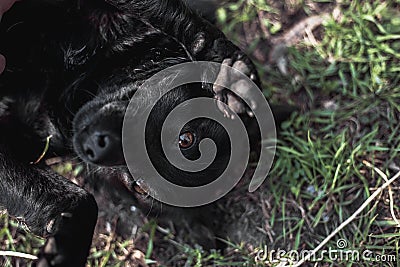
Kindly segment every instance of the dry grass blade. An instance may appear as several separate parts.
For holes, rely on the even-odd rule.
[[[380,194],[384,190],[391,184],[400,177],[400,172],[398,172],[398,173],[376,190],[362,205],[358,208],[356,212],[345,221],[328,236],[309,254],[304,258],[299,261],[293,265],[292,266],[296,267],[300,266],[310,259],[313,256],[325,245],[338,233],[345,227],[350,223]]]
[[[38,258],[36,256],[24,253],[9,251],[0,251],[0,256],[9,257],[14,257],[27,259],[32,260],[37,260]]]
[[[400,223],[395,214],[394,210],[394,206],[393,191],[391,186],[389,186],[388,189],[389,193],[390,211],[391,214],[393,219],[397,225],[397,227],[400,227]],[[384,182],[388,182],[388,178],[386,174],[382,171],[374,166],[370,163],[364,160],[363,162],[367,167],[372,168],[386,181]]]
[[[42,153],[39,157],[35,162],[31,162],[31,164],[35,165],[39,163],[44,157],[46,154],[48,150],[50,145],[50,141],[53,136],[51,135],[46,138],[46,144],[44,149]]]

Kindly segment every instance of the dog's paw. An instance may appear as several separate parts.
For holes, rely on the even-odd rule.
[[[86,251],[85,246],[82,246],[81,238],[74,229],[77,226],[69,216],[61,215],[61,222],[60,226],[53,235],[47,239],[45,244],[42,248],[38,256],[38,259],[35,266],[38,267],[81,267],[85,266],[86,260]],[[51,233],[51,228],[47,230]]]
[[[85,266],[86,257],[76,250],[79,246],[78,242],[75,244],[71,238],[60,238],[59,236],[56,236],[48,238],[39,255],[39,258],[36,264],[36,267],[81,267]]]
[[[52,237],[48,238],[45,244],[42,249],[41,253],[39,254],[39,258],[36,264],[36,267],[45,267],[62,266],[66,266],[65,263],[64,265],[66,256],[60,249],[59,244],[61,242],[57,242],[55,237]]]
[[[237,71],[233,71],[228,68],[222,67],[218,75],[213,88],[216,99],[226,104],[230,110],[229,110],[223,105],[218,105],[220,110],[228,117],[233,117],[232,112],[239,114],[246,114],[250,116],[254,116],[252,110],[256,108],[256,101],[251,97],[250,90],[256,88],[255,85],[259,87],[259,77],[256,68],[249,58],[241,51],[235,51],[232,57],[223,60],[222,64],[226,66],[231,67]]]

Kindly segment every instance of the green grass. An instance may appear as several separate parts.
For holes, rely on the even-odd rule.
[[[277,237],[290,242],[294,250],[305,244],[312,249],[331,231],[352,214],[359,205],[372,193],[371,189],[383,183],[382,179],[362,162],[366,160],[386,173],[389,177],[395,173],[390,167],[399,158],[400,146],[399,124],[400,104],[400,71],[399,66],[400,54],[399,1],[344,1],[340,7],[342,14],[340,21],[329,20],[324,23],[324,37],[316,47],[303,43],[289,50],[289,60],[290,68],[297,81],[291,81],[287,78],[269,79],[266,84],[272,84],[273,94],[281,94],[289,99],[292,94],[305,95],[307,100],[306,108],[283,125],[278,146],[277,160],[269,179],[269,189],[275,200],[271,225],[278,221],[284,222],[281,234]],[[388,205],[382,204],[387,195],[381,199],[381,203],[371,207],[359,218],[346,227],[338,236],[349,241],[354,249],[373,249],[375,253],[398,255],[399,230],[393,227],[393,222],[389,216]],[[293,199],[306,211],[304,217],[291,216],[291,212],[284,209],[288,199]],[[327,101],[335,103],[335,109],[326,109],[322,104]],[[399,207],[395,204],[395,212],[399,215]],[[329,246],[336,247],[333,241]],[[342,263],[351,266],[352,262]],[[276,78],[279,74],[269,76]],[[292,234],[291,240],[286,239]],[[368,261],[360,264],[367,265]],[[377,235],[381,238],[372,238]]]
[[[284,76],[274,67],[265,68],[265,62],[259,66],[263,74],[265,94],[274,102],[282,103],[282,99],[286,99],[288,103],[300,106],[301,110],[282,125],[277,150],[276,161],[268,179],[265,194],[273,197],[269,225],[281,231],[275,231],[274,242],[278,248],[301,250],[314,248],[330,233],[355,212],[358,208],[384,181],[374,170],[366,166],[367,161],[390,177],[398,171],[400,151],[400,67],[400,1],[343,1],[338,7],[341,13],[339,20],[329,19],[322,24],[323,33],[318,43],[300,42],[289,49],[288,62],[290,75]],[[400,232],[390,214],[387,189],[382,197],[373,202],[363,213],[341,231],[324,247],[335,249],[337,240],[344,239],[349,243],[347,248],[359,251],[370,250],[376,255],[391,255],[399,259]],[[255,20],[257,12],[252,2],[239,1],[219,11],[220,21],[226,24],[224,29],[230,37],[241,35],[241,23]],[[326,256],[320,263],[326,266],[365,266],[373,264],[370,260],[351,261],[332,261]],[[250,251],[237,249],[242,266],[254,266],[254,256],[247,257]],[[261,1],[256,1],[259,10],[276,13],[279,17],[279,12]],[[397,188],[394,192],[394,212],[399,218],[400,212]],[[279,21],[267,22],[266,26],[279,25]],[[233,265],[228,259],[219,266]],[[385,262],[389,266],[396,266],[397,261]],[[247,48],[250,55],[255,49],[254,45]],[[265,41],[260,38],[252,41],[259,44]],[[280,34],[269,28],[271,36]]]
[[[20,224],[15,220],[11,220],[4,214],[0,214],[0,250],[9,251],[14,251],[37,255],[39,249],[44,243],[43,239],[37,237],[30,234],[24,230],[24,226]],[[1,266],[6,267],[13,267],[18,265],[23,266],[31,263],[31,261],[18,258],[0,258]]]
[[[328,18],[315,33],[317,43],[302,41],[289,48],[287,58],[289,75],[282,75],[277,68],[264,62],[258,62],[263,79],[265,94],[272,102],[293,104],[300,107],[299,111],[283,124],[280,131],[275,164],[261,193],[268,197],[271,207],[267,221],[274,239],[273,246],[277,248],[298,250],[313,249],[356,210],[385,180],[364,162],[370,163],[390,178],[399,171],[400,157],[400,1],[390,0],[376,1],[344,0],[335,7],[340,11],[339,19]],[[400,231],[390,213],[388,189],[383,194],[327,244],[324,249],[337,248],[336,240],[345,239],[348,244],[347,248],[359,251],[370,250],[376,255],[393,255],[399,260]],[[261,21],[269,32],[271,38],[278,36],[285,30],[282,10],[261,0],[241,1],[228,4],[217,13],[223,29],[228,36],[239,39],[243,32],[243,24]],[[174,244],[181,249],[180,262],[189,266],[256,266],[255,256],[264,244],[254,244],[253,249],[241,244],[230,244],[230,253],[223,255],[216,251],[205,251],[198,247],[193,248],[183,244]],[[1,219],[5,224],[0,233],[0,238],[8,241],[2,243],[1,249],[35,253],[40,242],[28,236],[13,234],[4,215]],[[96,259],[94,266],[123,266],[118,264],[108,265],[118,257],[116,251],[129,244],[120,240],[108,250],[93,250],[92,259]],[[397,262],[374,263],[369,260],[358,260],[332,261],[326,256],[318,263],[324,266],[399,266]],[[310,6],[323,3],[334,5],[333,1],[305,1],[282,1],[293,5],[287,8],[296,9],[298,13],[310,15],[318,13]],[[394,202],[394,213],[400,219],[399,182],[393,184]],[[247,47],[249,55],[265,42],[263,34],[258,34]],[[150,260],[153,247],[154,228],[149,227],[150,241],[146,255]],[[259,10],[271,15],[260,20]]]

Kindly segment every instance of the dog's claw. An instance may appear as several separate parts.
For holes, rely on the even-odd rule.
[[[43,258],[41,258],[41,260],[40,258],[36,264],[36,267],[48,267],[52,266],[48,263],[47,259]]]
[[[237,51],[231,58],[227,58],[223,60],[222,64],[233,68],[239,72],[233,72],[226,68],[222,67],[213,86],[213,90],[216,95],[215,98],[228,106],[230,110],[227,110],[226,106],[219,104],[218,108],[228,117],[234,118],[232,112],[239,114],[246,114],[251,117],[255,116],[252,110],[257,108],[255,100],[251,98],[249,92],[254,87],[254,83],[258,84],[259,80],[257,72],[255,67],[248,57],[240,51]],[[248,79],[244,79],[243,74],[250,78]],[[226,85],[230,85],[227,90]]]
[[[49,267],[68,266],[68,265],[64,263],[66,258],[65,253],[62,248],[61,244],[65,243],[63,242],[57,242],[56,238],[54,237],[49,237],[46,242],[42,249],[42,250],[39,256],[39,259],[36,264],[36,267]]]
[[[47,255],[54,255],[58,252],[57,251],[56,241],[54,237],[50,237],[47,241],[43,249],[44,254]]]

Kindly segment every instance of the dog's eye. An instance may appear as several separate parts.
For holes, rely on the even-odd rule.
[[[193,133],[189,132],[185,132],[179,136],[179,144],[180,148],[186,149],[187,148],[191,147],[193,145],[195,138]]]

